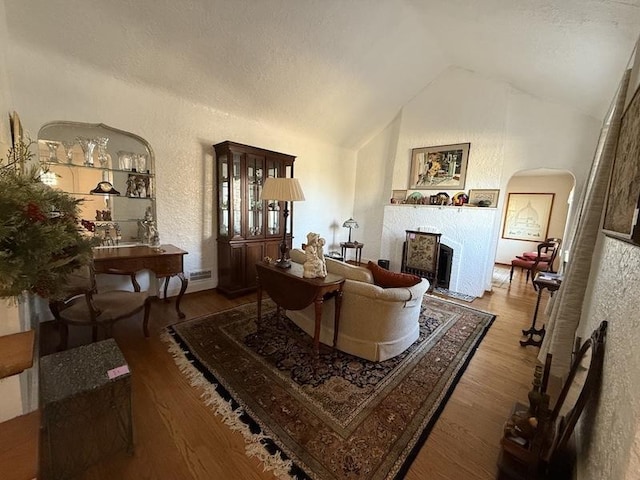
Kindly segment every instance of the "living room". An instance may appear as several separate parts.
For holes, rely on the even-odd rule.
[[[424,49],[435,37],[444,38],[444,24],[427,33],[422,26],[430,11],[413,4],[346,6],[341,2],[303,7],[290,4],[215,3],[215,9],[200,1],[184,6],[94,2],[26,4],[4,0],[0,2],[0,83],[2,112],[18,111],[25,129],[35,138],[41,125],[57,119],[101,123],[141,135],[153,148],[156,158],[158,228],[163,243],[172,243],[189,252],[185,259],[186,272],[211,270],[212,278],[190,283],[189,294],[217,287],[214,156],[212,145],[227,139],[296,155],[295,172],[307,199],[294,205],[294,246],[300,246],[309,231],[321,233],[332,250],[347,238],[342,223],[350,216],[358,220],[357,240],[365,243],[364,259],[391,258],[390,241],[404,234],[383,229],[392,190],[407,189],[411,148],[469,142],[471,147],[465,188],[506,190],[510,178],[519,171],[535,168],[565,169],[575,176],[574,198],[579,198],[589,174],[602,123],[635,44],[639,15],[637,6],[614,6],[585,13],[594,28],[577,37],[581,3],[545,2],[563,14],[567,24],[556,25],[549,19],[539,21],[549,27],[547,41],[527,29],[529,42],[544,42],[541,52],[513,41],[521,50],[478,53],[458,59],[444,47]],[[609,349],[619,354],[608,361],[611,366],[633,349],[628,339],[638,325],[635,320],[638,254],[634,247],[603,238],[591,270],[598,273],[585,299],[583,333],[593,329],[595,318],[606,311],[612,326]],[[628,474],[639,451],[640,406],[627,377],[639,368],[636,354],[625,368],[605,374],[605,388],[628,393],[623,420],[604,435],[588,463],[591,469],[598,458]],[[526,3],[515,7],[492,1],[483,7],[443,6],[431,21],[462,19],[469,29],[456,33],[468,48],[478,36],[497,49],[491,30],[507,29],[517,39],[515,27],[505,27],[511,19],[523,28],[528,13],[534,16],[536,7]],[[475,282],[490,291],[491,277],[506,198],[502,195],[486,235],[469,240],[487,245]],[[610,37],[599,42],[589,39],[602,24],[608,25],[610,14],[619,22]],[[630,456],[609,451],[603,439],[619,436]],[[565,56],[574,46],[562,29],[569,29],[583,48],[581,58]],[[7,115],[0,122],[0,153],[9,147]],[[599,91],[580,97],[575,91],[593,88],[586,77],[604,77]],[[527,63],[536,64],[537,76],[528,78],[506,71],[524,69]],[[215,62],[184,53],[213,49]],[[235,63],[242,64],[231,79],[216,74]],[[288,31],[275,17],[297,14]],[[361,66],[364,72],[387,72],[369,80],[358,73]],[[361,27],[360,35],[346,35],[352,24]],[[562,71],[554,71],[546,58],[555,58]],[[244,455],[240,444],[233,445],[233,454]],[[374,87],[377,82],[385,85],[384,95]],[[205,31],[224,32],[214,37],[204,36]],[[598,478],[598,473],[584,474],[579,478]],[[595,61],[603,65],[594,76]],[[319,35],[331,25],[330,35]],[[178,294],[174,284],[169,295]]]

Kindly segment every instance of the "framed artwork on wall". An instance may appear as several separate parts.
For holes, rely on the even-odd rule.
[[[633,226],[637,220],[635,213],[640,195],[640,144],[638,140],[640,136],[640,89],[638,89],[622,117],[616,152],[614,160],[604,218],[603,229],[639,241],[640,232],[636,225],[635,231]]]
[[[464,189],[466,176],[467,165],[470,147],[470,142],[458,144],[417,148],[412,149],[410,185],[409,189],[414,190],[421,189],[430,190]]]
[[[503,229],[502,238],[509,239],[542,242],[548,237],[548,229],[555,193],[509,193]]]
[[[470,189],[469,192],[469,199],[468,203],[471,205],[489,207],[496,208],[497,206],[499,194],[499,189]]]

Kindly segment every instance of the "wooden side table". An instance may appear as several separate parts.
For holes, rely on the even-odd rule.
[[[362,248],[364,245],[363,243],[355,242],[340,242],[341,250],[341,255],[346,262],[346,253],[348,249],[355,249],[355,259],[356,265],[360,265],[361,263]]]
[[[184,276],[183,257],[187,252],[169,244],[164,244],[157,249],[147,246],[141,246],[114,248],[106,248],[94,249],[94,264],[96,273],[104,273],[130,275],[136,291],[140,291],[140,287],[135,278],[135,273],[141,270],[147,269],[153,272],[157,278],[164,278],[164,296],[166,300],[169,280],[173,276],[177,276],[181,282],[181,288],[176,301],[176,308],[179,318],[184,318],[185,314],[180,309],[180,303],[188,285],[188,279]]]
[[[303,278],[303,266],[293,262],[290,268],[285,269],[261,262],[256,263],[257,277],[257,323],[261,321],[261,306],[263,289],[265,290],[278,307],[278,315],[281,307],[287,310],[301,310],[314,302],[315,309],[314,350],[317,357],[319,353],[319,342],[323,303],[326,295],[335,293],[335,310],[334,325],[333,348],[336,346],[340,315],[343,285],[345,281],[343,277],[333,274],[329,274],[324,278]]]

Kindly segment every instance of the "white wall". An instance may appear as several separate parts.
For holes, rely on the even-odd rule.
[[[590,288],[591,295],[587,299],[577,334],[585,340],[603,319],[608,321],[602,382],[599,395],[592,407],[585,410],[576,430],[579,438],[579,453],[576,477],[581,480],[603,480],[607,479],[636,480],[640,471],[640,383],[637,376],[640,371],[640,355],[637,342],[640,329],[640,294],[640,247],[622,241],[606,237],[602,243],[602,255],[592,269]]]
[[[14,109],[8,78],[6,64],[6,56],[8,43],[4,1],[0,3],[0,157],[6,162],[7,152],[11,145],[11,138],[9,120],[9,113]],[[0,422],[21,414],[22,411],[19,376],[14,376],[0,380]],[[0,298],[0,336],[20,332],[20,326],[17,305],[10,300]]]
[[[536,251],[538,242],[534,242],[501,238],[504,227],[506,204],[510,193],[555,193],[548,230],[547,237],[563,238],[569,207],[568,201],[570,193],[574,186],[574,180],[573,175],[560,173],[556,175],[534,176],[515,176],[509,181],[505,193],[505,205],[503,210],[496,256],[496,263],[510,264],[512,259],[526,251]]]
[[[575,477],[580,480],[603,480],[608,479],[635,480],[639,477],[640,467],[640,384],[638,375],[640,371],[640,351],[637,340],[640,329],[640,294],[640,249],[638,245],[601,234],[596,243],[591,268],[591,272],[583,304],[581,319],[575,335],[585,340],[604,319],[608,322],[601,383],[595,397],[587,407],[576,427],[578,457]],[[637,80],[640,76],[640,57],[636,49],[630,86],[627,92],[627,100],[633,96],[638,86]]]
[[[309,231],[316,231],[331,241],[334,226],[352,215],[355,177],[355,152],[317,142],[282,129],[277,125],[267,125],[191,103],[162,91],[142,85],[127,83],[111,75],[77,63],[72,59],[33,50],[24,45],[14,44],[8,52],[9,76],[15,103],[25,126],[34,136],[44,123],[54,120],[72,120],[86,122],[99,122],[138,134],[150,142],[156,157],[158,225],[162,243],[171,243],[190,252],[185,258],[185,271],[213,269],[213,279],[208,282],[191,282],[188,292],[217,286],[216,229],[213,206],[215,191],[213,180],[213,145],[226,139],[296,155],[295,176],[299,178],[307,200],[294,204],[294,244],[302,243]],[[174,281],[173,288],[175,294],[179,285]]]
[[[354,217],[359,223],[359,229],[354,231],[352,238],[361,241],[367,240],[363,250],[364,258],[375,260],[379,257],[381,250],[381,241],[383,226],[384,207],[389,203],[391,197],[393,169],[402,117],[400,112],[384,130],[377,135],[365,146],[357,152],[357,169],[355,193],[357,198],[354,208]],[[341,240],[346,241],[348,237],[343,232]]]
[[[465,190],[480,188],[500,188],[498,211],[503,212],[507,184],[512,175],[519,170],[538,168],[566,169],[574,175],[577,183],[575,195],[579,194],[590,167],[602,121],[539,99],[513,89],[510,85],[452,66],[444,72],[402,109],[400,122],[397,117],[393,123],[358,152],[358,172],[366,170],[370,159],[375,158],[378,165],[385,157],[385,148],[394,143],[393,136],[398,128],[396,154],[392,166],[386,165],[384,170],[393,172],[390,188],[380,192],[381,184],[370,186],[358,178],[359,188],[354,211],[364,211],[373,203],[370,198],[374,194],[379,196],[381,202],[388,203],[392,189],[407,189],[409,182],[411,149],[419,147],[471,142]],[[472,240],[489,243],[492,260],[487,268],[491,268],[500,234],[500,221],[496,221],[485,238]],[[361,240],[373,246],[386,244],[387,240],[367,237]],[[371,259],[380,256],[382,252],[371,249],[366,252]],[[362,226],[368,233],[375,234],[375,229],[367,223]],[[377,216],[372,214],[364,220],[378,222]],[[438,190],[426,190],[423,194],[436,194]],[[416,227],[428,223],[426,216]],[[364,192],[368,195],[366,202],[360,200]],[[448,190],[450,197],[459,190]],[[481,277],[486,278],[489,272],[484,272]],[[484,224],[477,227],[484,232]]]
[[[502,168],[509,90],[506,85],[484,78],[469,71],[458,68],[449,68],[403,108],[401,129],[399,136],[394,167],[393,189],[406,189],[409,183],[411,150],[420,147],[471,142],[465,190],[472,188],[499,188]],[[450,196],[459,190],[449,190]],[[426,191],[437,194],[438,190]]]

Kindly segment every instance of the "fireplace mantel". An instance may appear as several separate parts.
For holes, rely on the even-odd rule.
[[[381,243],[381,258],[390,259],[390,268],[395,271],[401,270],[402,250],[406,230],[419,230],[443,234],[440,242],[454,249],[450,286],[450,290],[478,297],[482,296],[486,290],[490,290],[499,228],[500,216],[498,209],[494,208],[435,206],[426,205],[386,205],[384,211],[383,227]]]

